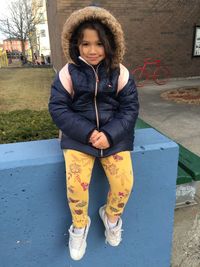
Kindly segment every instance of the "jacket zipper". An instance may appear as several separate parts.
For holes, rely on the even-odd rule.
[[[96,81],[95,84],[95,88],[94,103],[95,109],[96,119],[97,129],[99,132],[99,117],[97,105],[97,101],[96,99],[98,91],[98,85],[99,81],[98,74],[98,70],[100,63],[97,67],[96,72],[93,66],[89,64],[81,57],[78,57],[93,69]],[[100,149],[100,156],[103,157],[103,149]]]
[[[99,81],[98,76],[98,69],[99,65],[98,64],[96,71],[94,71],[96,70],[92,67],[95,74],[96,79],[95,88],[94,102],[95,108],[96,117],[97,123],[97,128],[99,132],[99,117],[97,105],[97,99],[96,99],[98,91],[98,85]],[[100,156],[103,157],[103,149],[100,149]]]

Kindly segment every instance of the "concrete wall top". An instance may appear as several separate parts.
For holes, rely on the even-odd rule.
[[[0,145],[0,170],[7,169],[15,168],[23,166],[30,166],[47,164],[59,162],[63,161],[62,153],[60,148],[59,139],[51,139],[49,140],[45,140],[5,144]],[[177,146],[173,141],[159,133],[151,128],[146,129],[142,129],[136,130],[135,135],[135,144],[134,151],[137,152],[160,149]]]

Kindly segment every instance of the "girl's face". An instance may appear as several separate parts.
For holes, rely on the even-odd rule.
[[[97,31],[92,29],[85,29],[83,32],[83,37],[81,42],[79,46],[79,52],[81,57],[91,65],[98,65],[105,57],[105,50],[103,45],[99,39],[99,37]]]

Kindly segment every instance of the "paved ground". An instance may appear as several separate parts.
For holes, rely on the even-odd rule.
[[[180,103],[176,103],[172,101],[167,101],[160,97],[160,94],[168,90],[183,87],[192,87],[200,85],[200,78],[195,79],[188,79],[172,80],[165,85],[161,86],[151,83],[142,88],[138,88],[140,103],[140,117],[166,135],[177,142],[181,144],[195,153],[200,156],[200,105]],[[172,267],[200,267],[200,200],[197,205],[179,209],[175,211],[174,233],[173,244],[172,263]],[[197,200],[200,199],[200,187],[197,183]]]

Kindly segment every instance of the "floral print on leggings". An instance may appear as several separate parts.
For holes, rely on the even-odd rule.
[[[83,227],[87,225],[88,211],[88,204],[89,194],[88,190],[90,182],[92,170],[94,165],[95,157],[78,151],[72,150],[64,150],[64,154],[66,166],[66,174],[67,196],[70,209],[72,216],[73,223],[75,227]],[[100,161],[108,179],[110,185],[110,189],[108,193],[106,209],[106,213],[112,216],[119,216],[122,214],[131,192],[133,184],[133,177],[132,164],[130,154],[128,151],[124,151],[105,158],[100,158]]]

